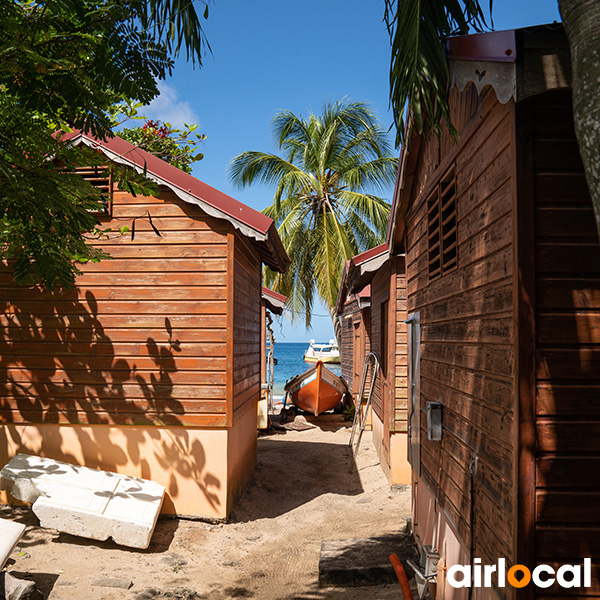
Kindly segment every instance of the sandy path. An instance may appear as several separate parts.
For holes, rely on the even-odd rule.
[[[145,551],[127,550],[111,542],[95,542],[30,525],[19,547],[12,556],[11,572],[21,572],[36,580],[45,597],[54,600],[93,600],[159,598],[197,599],[252,598],[263,600],[324,599],[401,599],[399,586],[348,588],[318,588],[318,562],[322,540],[375,536],[400,531],[410,510],[410,491],[391,491],[379,464],[368,431],[363,437],[357,472],[349,474],[348,426],[335,417],[327,417],[316,429],[293,431],[259,438],[257,469],[229,522],[224,525],[166,519],[159,520],[150,548]],[[98,578],[134,582],[129,590],[91,585]],[[28,513],[5,509],[2,516],[35,521]]]

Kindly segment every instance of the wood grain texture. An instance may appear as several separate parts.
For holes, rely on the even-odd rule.
[[[477,98],[471,88],[460,94],[451,95],[451,110],[463,111],[462,130],[458,144],[443,142],[441,155],[435,163],[434,138],[421,140],[421,152],[406,218],[406,292],[408,313],[419,311],[421,326],[421,471],[423,479],[454,526],[457,535],[468,543],[474,538],[476,556],[490,555],[494,562],[500,556],[514,559],[512,534],[514,485],[513,481],[515,416],[515,395],[513,381],[515,370],[513,295],[513,229],[512,199],[515,189],[513,140],[514,104],[500,105],[492,92]],[[458,269],[431,281],[428,274],[425,199],[442,176],[453,164],[456,172]],[[436,442],[426,440],[426,404],[429,400],[444,404],[442,441]],[[469,466],[474,453],[480,458],[475,485],[475,531],[470,530]]]
[[[233,421],[245,412],[251,404],[256,404],[260,397],[260,366],[265,357],[261,355],[261,317],[260,313],[262,276],[260,257],[241,235],[235,234],[233,258],[233,299],[230,323],[231,339],[231,352],[233,369],[232,374],[232,411]]]
[[[161,424],[218,427],[227,425],[227,388],[234,385],[227,377],[227,327],[231,312],[228,300],[228,225],[203,214],[199,208],[182,202],[165,190],[159,198],[134,198],[126,192],[115,192],[111,219],[102,221],[111,231],[93,243],[113,254],[113,260],[81,265],[76,288],[53,293],[14,285],[9,267],[0,265],[0,417],[4,422],[27,423],[57,422],[66,423]],[[252,285],[259,290],[243,309],[242,320],[260,314],[260,266],[255,264]],[[258,385],[246,365],[240,372],[253,387]],[[135,218],[135,236],[117,232],[125,224],[131,228]],[[239,272],[243,295],[249,295],[243,272]],[[251,360],[259,367],[259,359],[254,355]]]
[[[340,352],[341,372],[342,376],[348,385],[348,389],[352,393],[359,391],[354,389],[354,348],[355,328],[361,326],[359,322],[361,318],[356,298],[353,296],[348,297],[343,307],[341,315],[341,341]],[[357,347],[357,353],[360,349]]]
[[[573,129],[571,100],[569,92],[552,92],[528,100],[529,108],[534,116],[532,131],[534,150],[530,177],[534,183],[536,304],[535,325],[536,368],[535,373],[535,424],[536,442],[535,465],[535,561],[542,562],[553,560],[578,564],[586,557],[592,557],[597,563],[600,556],[598,511],[600,471],[600,260],[599,242]],[[600,582],[595,569],[592,588],[580,591],[579,597],[600,597]],[[537,599],[561,592],[552,587],[548,592],[538,593]]]

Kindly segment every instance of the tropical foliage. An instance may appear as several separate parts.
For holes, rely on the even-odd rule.
[[[75,127],[99,137],[110,135],[116,105],[125,102],[147,103],[158,94],[157,81],[171,72],[174,56],[183,46],[198,63],[206,47],[199,18],[192,3],[184,0],[63,0],[59,2],[19,0],[0,0],[0,198],[0,259],[13,260],[16,280],[25,283],[40,282],[49,287],[72,284],[77,270],[73,260],[99,260],[103,255],[88,245],[88,238],[100,234],[92,210],[101,207],[99,194],[88,184],[70,174],[74,167],[93,163],[95,158],[89,150],[69,147],[59,134]],[[134,175],[123,173],[131,186],[141,184]]]
[[[316,294],[333,310],[345,261],[358,253],[381,243],[385,237],[390,213],[390,204],[371,191],[385,192],[394,182],[398,163],[376,118],[367,103],[342,101],[326,103],[321,115],[311,114],[307,119],[285,110],[273,118],[273,133],[281,155],[254,151],[244,152],[233,159],[230,168],[230,176],[234,183],[243,187],[257,182],[275,187],[274,203],[263,211],[276,222],[280,236],[293,262],[285,275],[265,270],[265,284],[286,296],[293,315],[304,314],[306,326],[310,325]]]
[[[450,118],[448,104],[449,73],[443,43],[447,36],[468,34],[470,30],[481,31],[487,27],[485,16],[478,0],[385,0],[385,19],[391,39],[390,98],[397,132],[396,141],[397,145],[402,141],[405,129],[404,115],[407,108],[419,133],[423,133],[425,125],[429,131],[439,136],[444,125],[455,134]]]
[[[204,154],[196,151],[200,145],[207,137],[203,134],[194,133],[198,129],[198,124],[185,124],[183,129],[175,128],[169,123],[153,120],[147,120],[144,126],[124,129],[118,133],[119,136],[152,154],[188,173],[192,173],[192,165],[204,158]]]
[[[390,94],[397,134],[396,143],[402,142],[406,130],[404,120],[407,109],[418,132],[429,131],[437,136],[445,126],[455,135],[449,115],[448,104],[449,73],[444,51],[444,39],[451,35],[467,34],[471,30],[480,31],[488,27],[481,3],[477,0],[386,0],[385,18],[391,38]],[[600,3],[593,0],[557,0],[571,49],[574,123],[596,219],[597,227],[600,235],[600,169],[598,165],[598,149],[600,145],[600,100],[598,74],[600,67]],[[489,1],[489,12],[492,13],[492,0]]]

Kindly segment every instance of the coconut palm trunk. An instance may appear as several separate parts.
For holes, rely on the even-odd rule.
[[[365,103],[344,101],[325,104],[322,115],[311,115],[307,120],[288,111],[277,114],[273,121],[273,131],[282,156],[254,151],[244,152],[233,159],[230,169],[230,179],[241,187],[257,183],[272,185],[275,189],[274,203],[263,211],[276,222],[280,236],[292,262],[286,274],[275,273],[266,268],[264,275],[265,284],[288,297],[288,308],[294,318],[304,317],[305,325],[310,326],[314,302],[317,295],[330,310],[337,340],[340,341],[339,325],[334,313],[343,267],[349,258],[382,242],[386,234],[391,204],[371,192],[392,190],[399,161],[393,156],[387,138],[370,109]]]
[[[593,205],[597,228],[600,236],[600,87],[599,83],[600,67],[600,3],[596,0],[559,0],[559,5],[571,51],[573,99],[573,113],[576,134]]]

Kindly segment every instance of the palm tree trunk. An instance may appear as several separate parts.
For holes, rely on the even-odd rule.
[[[599,89],[600,59],[600,2],[596,0],[559,0],[559,6],[570,46],[573,83],[573,109],[576,134],[594,210],[597,227],[600,235],[600,96]]]
[[[334,331],[335,336],[338,346],[341,351],[341,329],[340,320],[335,311],[335,307],[330,308],[330,312],[332,320]]]

